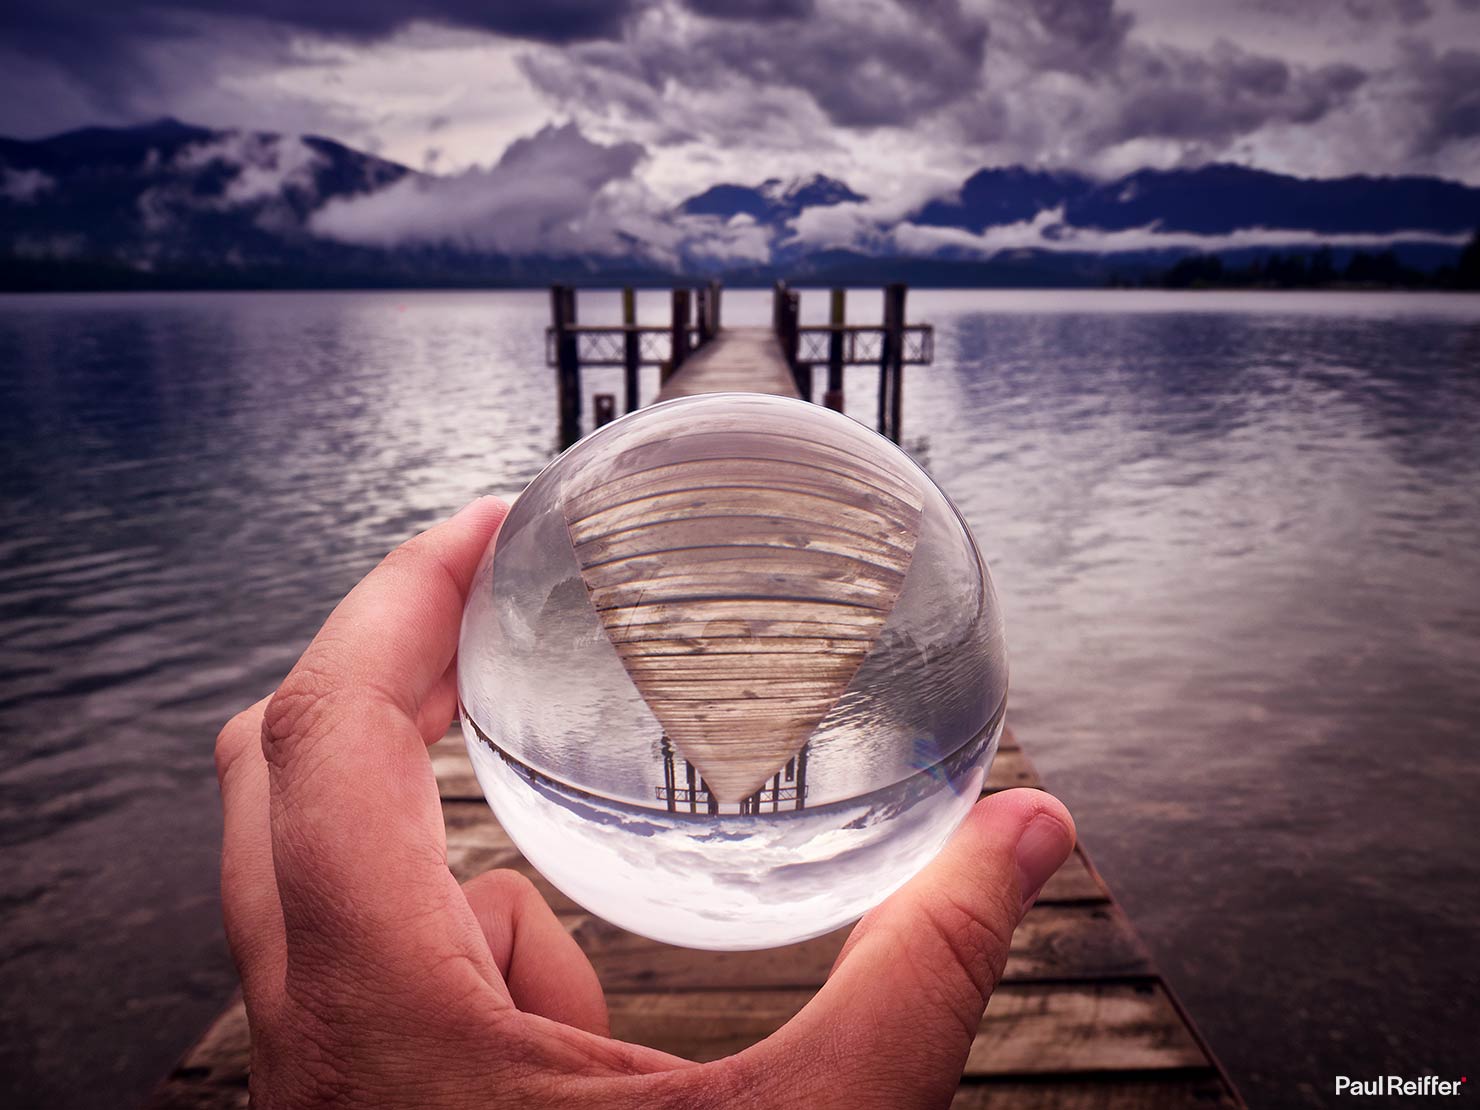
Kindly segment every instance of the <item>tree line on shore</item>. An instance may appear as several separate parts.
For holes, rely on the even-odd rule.
[[[1302,288],[1372,288],[1462,290],[1480,291],[1480,229],[1452,263],[1425,271],[1403,263],[1394,250],[1353,252],[1339,267],[1329,246],[1307,252],[1273,253],[1256,257],[1242,265],[1232,264],[1213,254],[1190,255],[1138,285],[1174,289],[1223,288],[1297,289]]]

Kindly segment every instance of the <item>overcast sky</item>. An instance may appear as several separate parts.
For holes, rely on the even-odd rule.
[[[1480,0],[619,0],[516,2],[363,0],[7,0],[0,13],[0,132],[30,138],[89,123],[131,123],[167,114],[206,125],[320,133],[415,166],[448,173],[494,164],[510,143],[555,122],[573,151],[579,139],[634,168],[644,188],[671,200],[716,181],[826,172],[900,209],[954,186],[979,166],[1018,163],[1114,174],[1136,168],[1228,160],[1306,175],[1423,172],[1480,183]]]

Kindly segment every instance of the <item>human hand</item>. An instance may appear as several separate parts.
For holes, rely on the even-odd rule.
[[[1037,790],[1009,790],[979,802],[939,858],[856,926],[823,988],[799,1014],[772,1036],[735,1056],[703,1065],[609,1037],[604,996],[590,963],[528,880],[513,871],[493,871],[459,886],[449,870],[438,791],[426,747],[446,732],[457,704],[454,658],[464,598],[480,557],[507,510],[485,498],[394,551],[341,602],[275,694],[234,718],[217,739],[217,760],[225,817],[221,891],[227,934],[240,974],[252,1032],[251,1094],[257,1107],[705,1107],[709,1106],[910,1107],[948,1104],[1022,912],[1073,848],[1073,822],[1060,802]]]

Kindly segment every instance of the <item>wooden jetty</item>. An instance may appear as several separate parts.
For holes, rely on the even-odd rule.
[[[972,1046],[953,1107],[965,1110],[993,1107],[1117,1110],[1121,1108],[1242,1107],[1237,1093],[1161,976],[1081,845],[1047,885],[1014,936],[1006,969]],[[474,775],[458,726],[431,750],[446,822],[449,866],[460,881],[499,867],[528,874],[589,956],[607,994],[613,1036],[704,1062],[732,1054],[772,1033],[799,1011],[822,984],[849,930],[766,952],[716,953],[671,947],[624,932],[572,903],[528,864],[491,814]],[[841,371],[852,343],[880,365],[880,425],[898,434],[905,334],[903,286],[885,294],[897,302],[882,326],[850,332],[839,311],[810,348],[797,321],[796,292],[778,286],[772,329],[720,329],[718,286],[700,290],[700,326],[682,320],[683,336],[671,327],[660,359],[649,334],[630,318],[620,328],[574,331],[574,293],[557,288],[551,357],[561,375],[562,421],[573,412],[579,435],[579,363],[570,357],[569,344],[587,344],[588,364],[620,365],[628,371],[629,407],[636,406],[636,367],[647,361],[669,362],[658,399],[740,388],[807,398],[810,373],[798,371],[808,351],[839,355],[828,364],[828,399],[841,408]],[[246,1106],[249,1031],[239,998],[212,1025],[156,1092],[150,1104],[157,1109]],[[1009,726],[983,792],[1042,785]],[[928,327],[915,325],[916,361],[929,361]]]
[[[638,409],[640,368],[658,365],[662,384],[657,400],[736,389],[813,400],[815,369],[826,370],[821,404],[843,411],[845,366],[878,367],[877,431],[898,443],[902,429],[904,366],[929,364],[933,358],[933,327],[905,322],[906,285],[885,286],[882,320],[875,325],[846,322],[846,290],[831,290],[829,324],[808,326],[800,322],[800,293],[780,281],[774,286],[771,328],[721,328],[722,287],[716,281],[697,290],[674,289],[670,321],[659,325],[641,325],[636,318],[634,290],[623,289],[623,323],[612,325],[579,325],[575,289],[559,285],[551,289],[552,323],[547,330],[547,362],[556,372],[559,437],[562,448],[573,444],[583,433],[582,368],[623,368],[623,412]],[[600,426],[617,415],[616,393],[596,393],[594,426]],[[713,340],[722,340],[722,352],[706,349]]]

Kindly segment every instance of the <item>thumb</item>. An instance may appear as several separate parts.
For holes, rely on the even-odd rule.
[[[903,1106],[946,1105],[954,1092],[988,1000],[1004,968],[1013,932],[1037,893],[1073,850],[1075,833],[1072,819],[1061,802],[1040,790],[1015,789],[980,800],[937,858],[898,892],[862,919],[842,952],[827,983],[809,1005],[764,1047],[786,1059],[773,1058],[767,1071],[801,1069],[816,1084],[819,1104],[867,1106],[883,1092],[887,1102]]]

